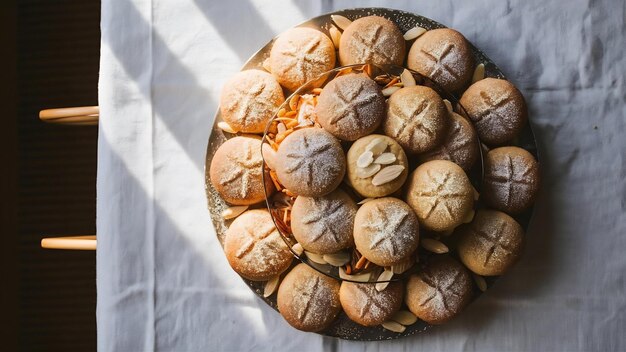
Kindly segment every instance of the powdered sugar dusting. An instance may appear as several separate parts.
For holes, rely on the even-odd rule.
[[[513,219],[506,214],[495,211],[482,210],[477,213],[471,225],[469,230],[473,240],[478,241],[480,245],[479,255],[481,259],[483,267],[492,267],[505,266],[519,255],[523,235],[523,231],[520,225]]]
[[[305,128],[292,133],[282,142],[278,150],[278,158],[277,173],[280,180],[288,189],[300,195],[311,196],[327,194],[335,188],[343,177],[345,172],[345,156],[339,142],[330,134],[319,128]]]
[[[445,263],[437,263],[427,268],[419,275],[419,279],[424,283],[425,291],[421,293],[421,298],[418,305],[428,310],[433,315],[437,317],[448,317],[457,313],[467,301],[469,292],[468,287],[471,279],[465,269],[460,266],[460,264],[448,265]]]
[[[333,43],[326,35],[319,31],[309,28],[293,28],[282,34],[275,42],[270,55],[270,63],[272,72],[277,78],[281,84],[291,90],[294,90],[308,81],[333,68],[335,63],[335,52]]]
[[[262,172],[262,157],[260,151],[261,141],[253,138],[242,138],[240,144],[233,148],[230,148],[226,157],[228,162],[224,164],[220,177],[219,182],[223,187],[224,192],[228,193],[231,198],[237,198],[246,199],[251,192],[256,192],[263,191]]]
[[[310,269],[311,275],[302,276],[296,280],[295,284],[291,291],[292,299],[292,307],[296,314],[297,319],[307,326],[315,326],[322,325],[327,321],[334,318],[333,312],[334,308],[338,306],[338,292],[331,286],[327,280],[333,280],[320,276],[323,275]]]
[[[253,133],[261,133],[274,112],[284,100],[283,94],[279,84],[270,74],[259,70],[247,70],[238,73],[225,84],[220,101],[220,106],[223,117],[227,122],[237,130]]]
[[[367,212],[366,220],[359,225],[361,229],[361,233],[365,239],[364,243],[357,242],[357,249],[365,243],[368,250],[374,252],[376,256],[390,262],[396,262],[410,255],[417,246],[418,237],[417,220],[412,210],[403,202],[399,200],[391,198],[381,198],[367,203],[359,210]],[[381,260],[372,260],[376,262]]]
[[[472,188],[468,178],[461,168],[449,161],[435,160],[421,165],[415,172],[413,177],[416,181],[412,183],[408,193],[409,201],[421,221],[434,228],[456,226],[462,221],[466,211],[473,200]]]
[[[368,322],[376,322],[380,323],[386,320],[399,308],[402,298],[402,291],[392,285],[401,285],[398,283],[391,283],[389,287],[382,291],[378,291],[373,284],[363,284],[348,282],[342,282],[342,299],[348,300],[344,304],[344,310],[355,313],[359,319]],[[350,305],[350,308],[345,307]]]
[[[272,222],[269,212],[265,210],[253,210],[244,213],[233,222],[226,235],[225,250],[233,254],[229,259],[234,269],[241,274],[247,277],[266,276],[274,276],[278,274],[288,266],[292,258],[291,253]]]
[[[486,78],[472,85],[464,94],[461,100],[461,103],[474,123],[481,139],[490,144],[499,144],[511,139],[520,131],[526,120],[526,111],[524,99],[516,88],[508,82],[500,79]]]
[[[387,116],[384,124],[385,134],[394,137],[406,150],[417,153],[423,152],[431,149],[444,138],[448,121],[446,108],[441,98],[430,88],[422,86],[413,86],[401,89],[392,95],[389,100]]]
[[[488,195],[490,202],[502,209],[517,211],[524,209],[532,203],[537,192],[539,180],[539,171],[537,163],[531,154],[520,148],[514,147],[503,147],[494,149],[490,151],[485,159],[485,174],[484,179],[485,191]]]
[[[296,200],[293,207],[292,226],[294,237],[302,244],[305,249],[321,254],[334,253],[353,244],[353,225],[357,207],[350,197],[342,191],[338,190],[326,196],[313,198],[300,196]]]
[[[320,96],[316,111],[319,123],[327,130],[340,139],[353,140],[371,132],[378,127],[384,114],[385,104],[384,98],[377,84],[364,74],[348,74],[334,79],[325,86]]]
[[[378,65],[393,64],[400,65],[404,59],[405,43],[402,34],[394,23],[381,17],[373,16],[358,19],[351,24],[342,35],[340,43],[340,60],[343,65],[362,63],[373,63]]]
[[[455,112],[450,115],[450,125],[444,142],[433,150],[422,155],[422,160],[426,161],[433,160],[448,160],[453,162],[460,166],[467,171],[470,169],[478,157],[478,140],[476,134],[470,122],[466,120]]]
[[[410,50],[408,62],[409,68],[413,69],[427,76],[447,89],[453,91],[457,90],[467,82],[473,72],[473,61],[468,44],[463,36],[459,33],[450,29],[436,29],[428,31],[416,40]]]

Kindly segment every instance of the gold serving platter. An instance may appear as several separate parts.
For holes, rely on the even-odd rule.
[[[404,11],[384,8],[359,8],[333,12],[313,18],[297,26],[315,28],[327,34],[333,23],[330,15],[339,15],[344,16],[351,20],[366,16],[375,15],[384,17],[394,22],[403,33],[419,25],[427,30],[446,27],[441,24],[428,18]],[[421,320],[407,327],[401,334],[387,330],[381,326],[371,327],[364,327],[353,322],[342,312],[334,323],[319,334],[350,340],[372,341],[394,339],[409,336],[426,330],[431,326]],[[208,142],[205,165],[205,185],[209,211],[219,242],[223,245],[225,233],[232,220],[225,220],[222,216],[222,212],[230,206],[224,202],[211,184],[209,177],[209,169],[213,156],[221,144],[233,136],[221,130],[217,125],[221,118],[219,109],[215,116],[213,127]],[[483,53],[472,45],[473,54],[476,61],[485,65],[485,77],[505,78],[501,70]],[[246,62],[241,69],[263,69],[263,62],[268,57],[274,40],[267,43]],[[525,149],[538,158],[535,138],[528,123],[514,144]],[[243,279],[250,288],[272,308],[277,309],[275,294],[268,297],[264,297],[265,282],[255,282]],[[526,230],[532,214],[532,208],[515,218]],[[487,278],[487,285],[490,286],[496,278]],[[478,297],[482,292],[476,288],[474,298]],[[266,207],[265,203],[256,206]]]

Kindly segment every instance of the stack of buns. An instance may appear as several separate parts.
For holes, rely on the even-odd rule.
[[[539,163],[531,153],[515,145],[515,139],[527,125],[527,106],[516,86],[503,79],[475,77],[476,60],[471,45],[460,32],[445,28],[429,30],[415,38],[403,34],[394,22],[378,16],[366,16],[351,22],[344,18],[340,40],[336,26],[330,36],[314,28],[294,28],[277,37],[263,68],[242,71],[226,83],[220,101],[224,130],[233,135],[213,155],[209,172],[211,185],[228,205],[244,208],[227,229],[223,245],[230,266],[244,278],[254,281],[267,281],[266,297],[276,293],[278,310],[290,325],[304,331],[319,332],[329,327],[341,313],[361,326],[394,326],[403,314],[436,325],[452,319],[469,303],[476,291],[473,278],[502,275],[520,258],[525,231],[514,217],[528,210],[536,199],[539,185]],[[348,67],[325,81],[319,76],[339,64],[404,65],[436,83],[437,89],[406,70],[397,78],[373,77],[368,65]],[[292,260],[295,255],[317,263],[338,267],[344,281],[323,274],[307,264]],[[309,81],[314,89],[284,98]],[[484,167],[482,179],[471,173]],[[266,199],[270,205],[270,212],[261,205]]]

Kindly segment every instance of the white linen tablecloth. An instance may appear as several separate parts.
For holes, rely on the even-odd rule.
[[[98,199],[97,306],[98,348],[102,351],[213,351],[351,350],[384,351],[504,350],[591,351],[626,350],[626,141],[626,52],[625,2],[620,0],[524,1],[325,1],[102,0],[102,39],[99,102],[101,110],[97,190]],[[313,16],[338,9],[369,6],[394,7],[423,15],[457,29],[486,53],[525,94],[540,150],[543,186],[528,233],[526,251],[520,263],[454,321],[413,337],[384,343],[347,342],[295,330],[251,292],[227,264],[209,219],[204,192],[204,155],[222,84],[261,46],[282,31]]]

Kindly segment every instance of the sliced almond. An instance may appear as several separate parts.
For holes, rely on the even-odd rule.
[[[222,122],[218,122],[218,128],[219,128],[225,132],[233,134],[236,134],[237,132],[233,127],[226,122],[224,121],[220,121]]]
[[[340,28],[343,30],[345,30],[352,22],[352,21],[345,17],[340,15],[331,15],[331,18],[334,23]]]
[[[289,107],[292,111],[296,110],[300,101],[300,95],[296,94],[295,93],[289,101]]]
[[[364,151],[359,157],[357,161],[357,166],[361,168],[365,168],[371,164],[374,160],[372,151]]]
[[[340,49],[339,48],[341,36],[341,32],[335,26],[331,26],[329,29],[329,34],[332,41],[336,49]]]
[[[474,83],[480,80],[484,79],[485,72],[485,68],[484,64],[480,63],[482,64],[477,65],[473,74],[472,81],[472,83]]]
[[[362,200],[357,203],[359,205],[361,205],[366,203],[372,200],[377,199],[375,198],[366,198]]]
[[[262,66],[267,72],[271,72],[271,66],[269,60],[269,58],[267,58],[262,62]]]
[[[416,82],[415,79],[411,73],[411,72],[406,69],[404,69],[400,76],[401,82],[402,82],[404,87],[416,86]]]
[[[383,168],[376,174],[372,180],[372,184],[375,186],[379,186],[392,181],[401,175],[405,168],[404,166],[400,165],[391,165]],[[372,165],[378,165],[377,163]]]
[[[280,275],[278,275],[267,281],[264,288],[264,292],[263,296],[265,297],[269,297],[270,296],[276,291],[279,286],[280,280]]]
[[[418,320],[416,316],[411,312],[406,310],[400,310],[392,315],[391,319],[396,322],[405,326],[408,326],[414,324]]]
[[[463,221],[463,223],[467,223],[465,224],[472,222],[473,218],[474,218],[475,212],[472,208],[466,215]]]
[[[299,243],[295,243],[292,247],[292,251],[298,255],[299,256],[301,256],[304,251],[304,250],[301,244]]]
[[[404,332],[406,328],[405,326],[397,322],[393,321],[386,321],[381,324],[383,328],[393,332],[400,333]]]
[[[472,273],[473,278],[476,284],[481,291],[484,292],[487,290],[487,284],[485,280],[482,276]]]
[[[347,274],[344,268],[343,267],[339,267],[339,276],[341,279],[354,281],[361,282],[369,282],[371,276],[370,272],[360,274],[352,275]]]
[[[448,100],[447,99],[443,99],[444,104],[446,105],[446,109],[447,109],[449,113],[452,113],[453,111],[452,103]]]
[[[392,95],[394,93],[400,89],[400,87],[396,86],[390,86],[388,87],[387,87],[382,90],[382,94],[386,97],[388,97]]]
[[[473,189],[474,200],[476,201],[478,200],[480,195],[479,196],[479,192],[474,188]]]
[[[443,243],[437,240],[432,239],[428,238],[424,238],[420,240],[420,242],[421,246],[425,249],[431,252],[439,254],[447,253],[449,250],[447,246]]]
[[[364,168],[357,168],[356,173],[357,177],[362,178],[368,178],[373,176],[377,174],[381,169],[381,165],[379,164],[370,164],[368,167]]]
[[[282,123],[282,122],[277,125],[277,130],[278,134],[283,134],[287,129],[285,125],[285,124]]]
[[[397,160],[396,155],[390,152],[386,152],[388,153],[383,153],[376,158],[373,162],[377,164],[386,165],[391,164]]]
[[[235,218],[241,214],[248,209],[248,208],[247,204],[243,206],[232,206],[224,210],[221,215],[225,219],[231,219]]]
[[[318,264],[328,264],[324,259],[322,255],[315,253],[310,252],[305,250],[304,252],[309,259],[314,262]]]
[[[417,38],[423,34],[427,31],[426,29],[419,26],[417,26],[407,31],[403,36],[406,41],[409,41]]]
[[[378,282],[375,287],[377,291],[381,292],[385,290],[389,284],[389,280],[391,280],[394,274],[394,272],[393,271],[389,269],[385,269],[378,277],[377,281],[384,281],[382,282]]]
[[[385,140],[381,137],[378,137],[371,141],[365,148],[366,151],[371,151],[375,157],[376,156],[377,156],[384,152],[387,148],[387,144]]]
[[[323,255],[323,259],[329,264],[336,267],[340,267],[344,265],[350,261],[351,259],[350,254],[346,252],[336,252],[338,253],[329,254],[325,254]]]
[[[402,261],[393,265],[391,268],[394,274],[401,274],[405,272],[413,266],[415,262],[412,258],[413,257],[409,257]]]

